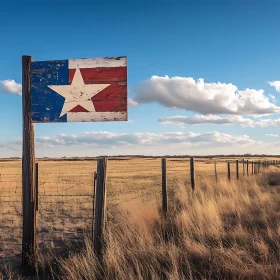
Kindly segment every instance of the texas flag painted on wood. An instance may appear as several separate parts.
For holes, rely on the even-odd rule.
[[[31,89],[32,111],[32,122],[90,122],[105,121],[127,121],[127,61],[126,57],[113,57],[111,58],[78,59],[49,61],[31,62]]]

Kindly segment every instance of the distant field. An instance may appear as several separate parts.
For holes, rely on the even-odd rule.
[[[49,246],[60,251],[69,240],[78,240],[80,235],[91,230],[92,223],[93,187],[93,176],[96,166],[96,160],[74,161],[56,161],[39,161],[39,206],[37,226],[39,247]],[[134,200],[153,201],[160,207],[161,199],[161,158],[120,158],[108,160],[107,187],[107,202],[109,206],[124,204]],[[0,226],[1,230],[0,243],[0,266],[4,261],[17,260],[21,250],[21,161],[0,161]],[[232,162],[231,169],[232,178],[235,178],[235,157],[233,158],[197,158],[195,161],[196,183],[198,187],[205,180],[210,180],[214,182],[214,160],[217,164],[218,179],[227,178],[227,161]],[[174,181],[182,180],[188,188],[190,183],[190,167],[188,158],[174,158],[167,160],[167,180],[168,186],[174,186]],[[253,157],[247,160],[280,160],[280,158],[257,158]],[[242,162],[238,167],[241,180],[243,176]],[[249,169],[251,175],[251,165]]]

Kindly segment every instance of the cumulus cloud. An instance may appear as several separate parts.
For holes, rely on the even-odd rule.
[[[17,83],[13,80],[2,80],[4,81],[0,81],[0,86],[5,93],[10,93],[15,94],[22,95],[22,85],[18,83]]]
[[[241,115],[245,114],[250,115],[262,115],[276,113],[280,112],[280,108],[268,100],[270,99],[264,95],[264,90],[248,89],[240,90],[234,85],[230,83],[207,83],[202,79],[196,80],[190,77],[171,77],[166,76],[162,77],[158,76],[153,76],[148,80],[140,82],[133,90],[135,94],[134,100],[139,103],[147,103],[156,102],[166,107],[183,109],[204,114],[230,114]]]
[[[255,120],[249,118],[245,118],[241,116],[235,116],[223,117],[215,115],[202,115],[186,116],[182,116],[173,116],[165,118],[159,118],[158,121],[162,124],[169,124],[181,126],[187,124],[196,125],[205,124],[228,125],[236,124],[242,127],[270,127],[268,126],[276,127],[280,127],[280,118],[276,119],[271,119],[271,118]]]
[[[280,81],[271,81],[269,82],[268,82],[270,86],[274,87],[277,92],[280,92]]]
[[[135,101],[133,99],[129,98],[128,101],[128,107],[131,108],[135,108],[139,106],[139,104]]]

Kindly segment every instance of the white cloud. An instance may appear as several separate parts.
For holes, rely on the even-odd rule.
[[[255,123],[252,119],[246,118],[239,116],[221,117],[216,115],[195,115],[193,116],[175,116],[164,118],[159,118],[158,121],[162,124],[169,124],[178,125],[180,126],[186,124],[191,124],[195,125],[202,124],[217,124],[221,125],[238,124],[242,126],[243,127],[254,127]]]
[[[225,125],[229,125],[236,124],[242,127],[270,127],[268,126],[276,127],[280,127],[280,118],[276,119],[264,119],[254,120],[249,118],[245,118],[241,116],[235,116],[223,117],[215,115],[196,115],[192,116],[173,116],[165,118],[159,118],[158,121],[162,124],[169,124],[181,126],[182,125],[189,124],[193,125],[208,124]]]
[[[220,143],[231,145],[243,145],[254,142],[246,135],[239,135],[235,136],[214,131],[214,132],[203,133],[183,132],[146,133],[115,133],[103,131],[99,132],[86,132],[80,135],[73,135],[61,134],[56,137],[36,137],[36,143],[42,146],[74,146],[79,145],[103,147],[106,146],[137,146],[141,147],[148,146],[154,146],[174,144],[181,144],[186,143],[190,144],[209,143]]]
[[[178,108],[201,113],[204,114],[230,114],[241,115],[245,114],[252,115],[262,115],[276,113],[280,112],[280,107],[277,106],[269,101],[269,98],[264,95],[264,90],[248,89],[240,90],[234,85],[230,83],[205,83],[203,79],[194,80],[192,77],[174,77],[170,78],[167,76],[161,77],[157,76],[153,76],[148,80],[140,82],[133,90],[136,96],[134,100],[139,103],[147,103],[156,102],[164,106],[172,108]]]
[[[47,156],[52,157],[73,156],[77,156],[81,157],[86,156],[113,155],[198,155],[221,154],[244,154],[248,153],[255,154],[279,154],[279,142],[271,141],[266,142],[260,141],[256,141],[245,134],[237,135],[228,134],[215,131],[203,133],[185,132],[143,133],[116,133],[101,131],[99,132],[87,132],[80,134],[62,134],[52,137],[46,136],[36,137],[36,155],[39,157]],[[12,141],[4,143],[0,143],[0,149],[2,157],[13,156],[21,156],[21,138],[17,138]]]
[[[271,94],[268,94],[268,96],[271,100],[271,102],[275,104],[277,101],[276,97]]]
[[[279,137],[279,135],[273,134],[265,134],[265,136],[272,137]]]
[[[275,87],[275,90],[278,92],[280,92],[280,81],[270,81],[272,82],[268,82],[270,86]]]
[[[135,108],[139,106],[139,104],[135,101],[133,99],[129,98],[128,101],[128,107],[131,108]]]
[[[2,88],[3,92],[8,93],[17,94],[22,95],[22,85],[18,83],[17,83],[13,80],[2,80],[4,81],[0,81],[0,87]]]

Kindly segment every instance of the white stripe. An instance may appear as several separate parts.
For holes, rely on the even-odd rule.
[[[127,121],[127,112],[68,112],[67,115],[67,122],[90,122],[109,121]]]
[[[70,59],[68,63],[69,63],[69,69],[84,68],[90,68],[109,67],[126,67],[127,65],[127,58],[125,57],[112,57],[108,58],[101,58],[81,59]]]

